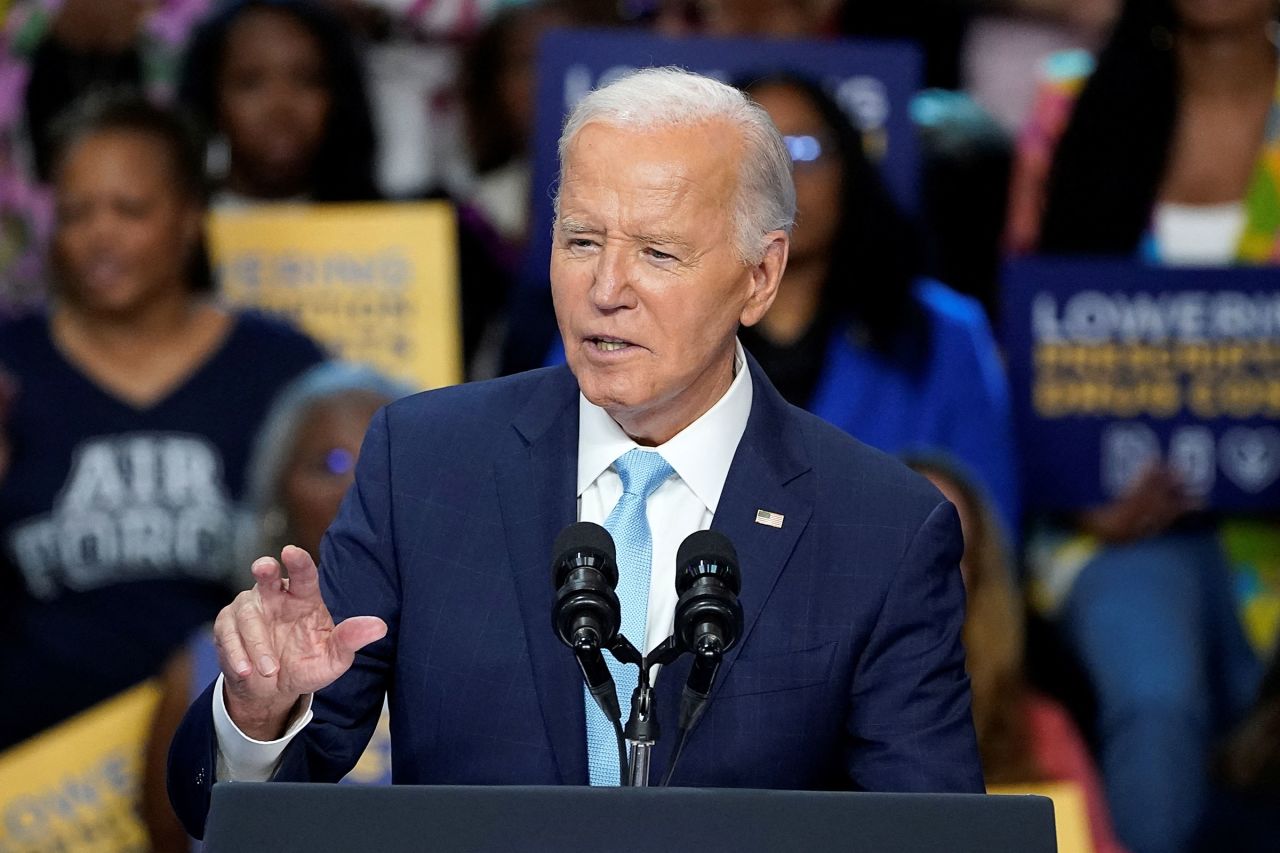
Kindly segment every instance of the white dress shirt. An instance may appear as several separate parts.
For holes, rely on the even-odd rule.
[[[734,378],[729,389],[712,408],[662,446],[639,449],[660,452],[675,472],[649,498],[646,506],[653,541],[646,634],[645,638],[627,638],[647,652],[671,635],[677,598],[674,583],[678,547],[689,534],[710,527],[735,453],[747,424],[753,397],[752,383],[740,342],[735,344]],[[577,483],[577,520],[603,524],[622,494],[621,478],[612,466],[616,459],[638,446],[604,410],[590,403],[580,393]],[[225,781],[264,781],[270,778],[287,744],[313,718],[308,695],[303,711],[280,739],[268,742],[253,740],[238,730],[225,709],[221,674],[213,695],[213,717],[218,746],[217,779]]]

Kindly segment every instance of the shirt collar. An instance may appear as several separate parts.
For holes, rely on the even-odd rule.
[[[728,390],[708,411],[666,443],[656,448],[680,477],[711,512],[715,512],[735,452],[746,427],[753,399],[752,382],[741,343],[735,341],[734,378]],[[603,409],[591,403],[580,393],[577,493],[579,497],[618,457],[638,446]]]

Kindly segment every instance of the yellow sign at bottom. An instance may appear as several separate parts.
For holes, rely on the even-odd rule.
[[[143,752],[159,696],[159,689],[148,681],[0,755],[0,849],[9,853],[43,853],[63,850],[84,853],[142,853],[150,848],[148,837],[136,811],[140,793]]]

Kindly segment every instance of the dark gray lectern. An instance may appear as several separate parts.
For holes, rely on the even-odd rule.
[[[255,851],[314,853],[373,851],[380,853],[527,853],[585,851],[616,853],[662,853],[691,850],[700,853],[758,853],[782,851],[860,853],[1056,853],[1052,801],[1034,796],[855,793],[663,788],[513,787],[376,787],[274,783],[222,783],[215,785],[205,841],[208,853]]]

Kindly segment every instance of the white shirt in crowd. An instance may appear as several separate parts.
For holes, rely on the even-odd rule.
[[[1220,204],[1194,205],[1166,202],[1157,205],[1154,214],[1153,229],[1160,260],[1164,264],[1175,266],[1224,266],[1234,263],[1248,216],[1242,201]]]

